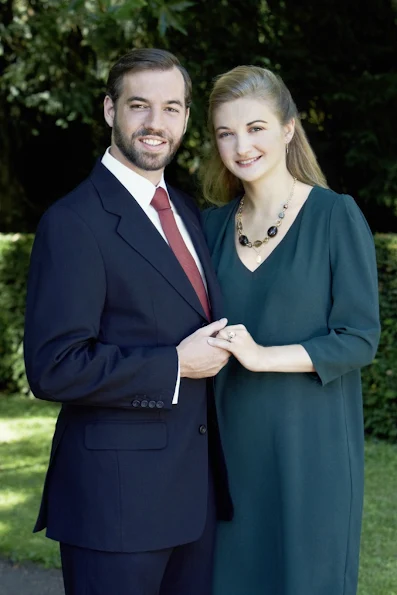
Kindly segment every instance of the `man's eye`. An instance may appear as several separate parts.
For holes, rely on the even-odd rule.
[[[175,113],[179,113],[179,110],[175,108],[169,107],[167,107],[166,110],[167,111]]]
[[[141,104],[133,104],[129,107],[132,109],[145,109],[146,107],[145,105]]]

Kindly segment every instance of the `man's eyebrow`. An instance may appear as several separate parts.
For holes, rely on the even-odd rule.
[[[179,107],[184,107],[184,105],[180,100],[174,99],[176,100],[170,100],[166,102],[167,105],[174,104],[181,106]]]
[[[145,98],[137,96],[132,96],[127,99],[128,102],[137,101],[139,101],[144,103],[148,103],[148,100]]]
[[[132,96],[127,99],[127,102],[140,101],[138,102],[146,103],[150,103],[150,101],[146,98],[138,96]],[[174,104],[180,106],[180,107],[184,107],[182,102],[180,100],[174,99],[172,100],[166,101],[165,104],[168,105]]]

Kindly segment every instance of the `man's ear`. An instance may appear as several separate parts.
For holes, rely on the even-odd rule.
[[[186,111],[185,122],[183,134],[185,134],[185,133],[187,129],[188,122],[190,115],[190,108],[187,108]]]
[[[112,128],[115,115],[115,105],[113,101],[108,94],[107,96],[106,94],[104,101],[104,116],[105,120],[110,127]]]

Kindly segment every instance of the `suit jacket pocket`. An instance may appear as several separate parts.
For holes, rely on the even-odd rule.
[[[104,422],[87,424],[85,430],[85,445],[87,449],[94,450],[153,450],[166,448],[167,442],[167,428],[165,422],[152,421],[146,422]]]

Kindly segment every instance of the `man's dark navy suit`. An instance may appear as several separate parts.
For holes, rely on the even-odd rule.
[[[36,397],[61,403],[40,513],[34,530],[47,529],[47,537],[80,547],[111,552],[142,552],[167,548],[197,540],[203,531],[207,515],[208,465],[208,442],[215,480],[219,518],[230,518],[231,508],[213,401],[212,380],[181,379],[178,404],[172,405],[177,375],[177,345],[186,337],[207,323],[200,301],[170,248],[130,194],[99,161],[89,178],[70,194],[53,205],[41,219],[32,252],[26,316],[25,357],[29,383]],[[170,196],[188,230],[204,270],[214,321],[222,316],[220,293],[200,227],[198,211],[189,197],[169,187]]]

